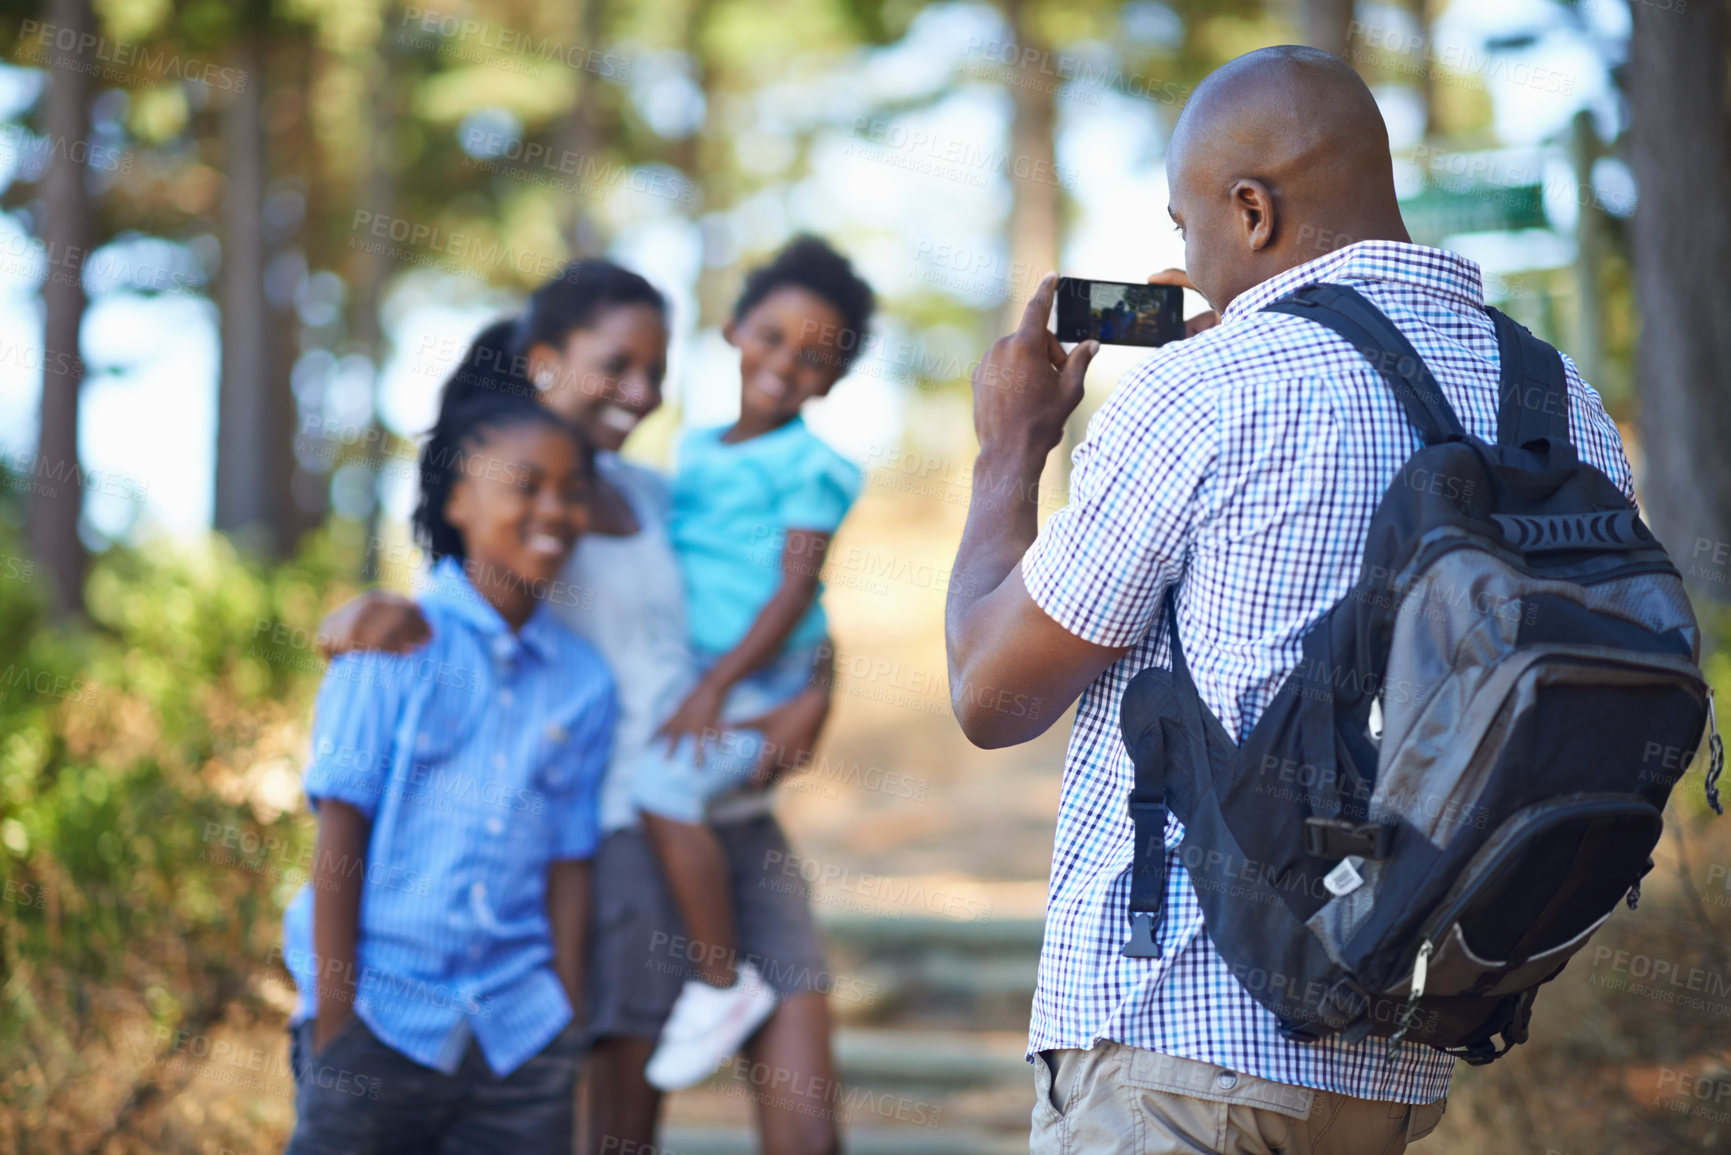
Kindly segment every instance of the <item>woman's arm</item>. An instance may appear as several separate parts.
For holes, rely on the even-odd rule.
[[[353,651],[405,653],[424,645],[431,637],[431,630],[419,607],[411,598],[381,590],[373,590],[362,594],[334,610],[320,622],[318,641],[322,654],[328,659]]]
[[[366,875],[365,862],[371,824],[355,806],[328,797],[320,802],[317,840],[312,882],[314,889],[313,941],[317,970],[315,981],[317,1004],[313,1043],[314,1053],[321,1051],[351,1019],[357,988],[357,949],[362,891]]]
[[[590,909],[591,873],[589,860],[557,860],[550,865],[547,891],[548,913],[554,952],[553,967],[565,990],[572,1009],[574,1021],[581,1021],[584,1016],[583,992],[585,935]]]
[[[717,731],[720,712],[728,690],[741,679],[774,659],[816,600],[821,568],[832,535],[824,531],[788,530],[782,555],[782,582],[739,643],[712,666],[659,731],[660,736],[668,738],[670,749],[686,734],[699,738]]]

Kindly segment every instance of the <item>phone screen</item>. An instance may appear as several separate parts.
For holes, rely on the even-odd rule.
[[[1061,277],[1057,287],[1056,335],[1062,343],[1076,343],[1092,339],[1103,343],[1152,347],[1184,336],[1183,290],[1178,286],[1125,283]]]

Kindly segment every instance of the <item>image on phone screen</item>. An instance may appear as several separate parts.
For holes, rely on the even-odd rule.
[[[1061,277],[1058,284],[1056,334],[1061,342],[1076,343],[1091,339],[1110,344],[1154,347],[1184,336],[1183,290],[1177,286],[1139,284]]]

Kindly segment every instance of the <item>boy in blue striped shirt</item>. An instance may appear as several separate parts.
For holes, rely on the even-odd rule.
[[[598,787],[610,747],[615,709],[611,675],[590,646],[559,624],[541,602],[559,594],[558,573],[584,525],[591,460],[573,432],[529,398],[486,394],[443,412],[422,454],[423,489],[415,523],[437,563],[420,607],[432,628],[431,644],[410,655],[358,652],[332,661],[318,700],[306,790],[319,818],[314,877],[286,912],[284,954],[300,992],[291,1030],[298,1120],[289,1155],[361,1152],[569,1152],[573,1131],[573,1083],[582,1043],[578,1023],[590,859],[598,842]]]

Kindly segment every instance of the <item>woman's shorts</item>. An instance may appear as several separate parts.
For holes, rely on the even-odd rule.
[[[596,856],[587,999],[587,1021],[591,1040],[612,1036],[658,1037],[679,990],[714,946],[690,941],[668,893],[658,863],[639,829],[623,829],[606,834]],[[780,996],[835,989],[835,976],[827,970],[800,863],[773,814],[712,825],[727,861],[738,954],[734,962],[751,961]]]

